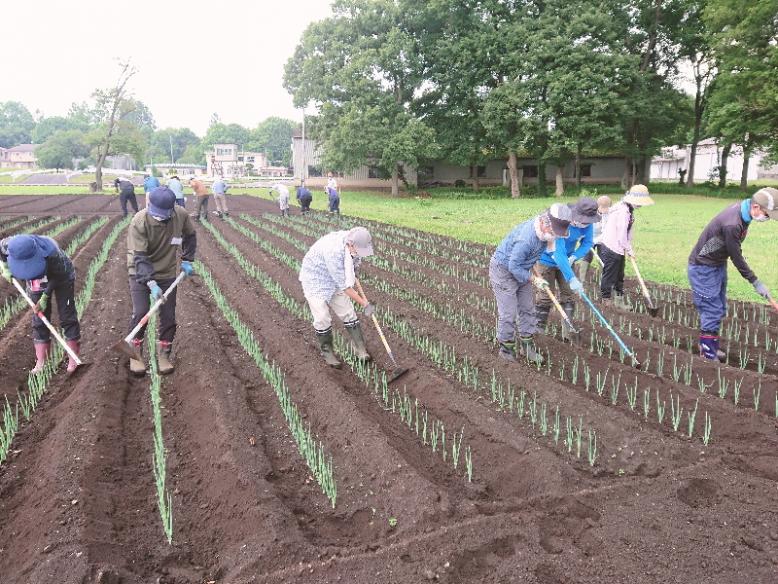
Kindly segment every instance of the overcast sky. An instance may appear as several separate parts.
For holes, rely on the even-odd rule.
[[[72,102],[86,101],[95,88],[112,86],[118,74],[117,58],[131,58],[139,72],[130,83],[134,96],[149,105],[158,127],[189,127],[202,137],[213,112],[218,113],[222,122],[253,127],[271,114],[301,120],[300,112],[293,108],[291,96],[282,87],[283,68],[308,23],[330,15],[330,0],[245,0],[222,0],[206,3],[178,0],[135,0],[112,3],[96,0],[7,0],[2,7],[3,80],[0,84],[0,101],[16,100],[46,115],[65,115]]]

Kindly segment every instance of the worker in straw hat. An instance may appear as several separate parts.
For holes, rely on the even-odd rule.
[[[516,361],[516,322],[518,318],[518,333],[521,353],[527,360],[539,364],[544,360],[535,347],[533,336],[537,329],[537,322],[534,289],[543,290],[549,286],[548,281],[532,272],[543,251],[554,251],[556,240],[567,236],[572,218],[572,211],[567,205],[556,203],[542,213],[515,227],[497,247],[490,261],[489,270],[490,283],[494,293],[498,309],[497,340],[499,344],[499,356],[508,361]]]
[[[373,255],[372,237],[365,227],[356,227],[349,230],[332,232],[317,240],[306,253],[303,259],[299,276],[303,289],[304,295],[312,313],[314,327],[322,355],[329,366],[338,368],[342,365],[333,352],[333,339],[331,309],[342,322],[351,339],[356,355],[360,360],[369,361],[371,357],[367,350],[359,319],[354,309],[352,301],[363,307],[364,314],[369,317],[373,314],[375,308],[354,289],[357,282],[356,273],[362,258]]]
[[[76,271],[71,260],[52,238],[31,234],[22,234],[0,240],[0,275],[10,283],[15,278],[26,282],[26,291],[36,306],[32,319],[33,339],[36,361],[32,373],[40,372],[44,367],[51,349],[51,332],[37,315],[41,310],[48,321],[51,319],[51,305],[48,299],[54,296],[57,303],[57,310],[66,343],[75,355],[79,354],[81,333],[75,298],[75,287]],[[78,367],[76,361],[70,356],[66,372],[71,373]]]
[[[729,206],[713,218],[703,231],[689,257],[687,273],[692,289],[693,302],[700,316],[700,330],[699,343],[701,357],[713,361],[724,359],[725,354],[719,350],[719,329],[726,312],[727,262],[729,258],[743,278],[753,285],[756,292],[766,299],[770,298],[770,291],[756,276],[743,257],[741,247],[751,223],[778,219],[778,188],[761,188],[751,197]]]
[[[603,303],[607,305],[612,304],[621,308],[625,307],[623,297],[624,275],[626,256],[635,256],[632,244],[634,230],[635,210],[641,207],[655,204],[646,186],[638,183],[630,188],[620,202],[615,205],[609,213],[607,222],[603,229],[599,250],[603,265],[600,287]],[[611,297],[615,291],[615,298]]]

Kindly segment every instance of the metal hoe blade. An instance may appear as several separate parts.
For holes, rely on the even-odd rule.
[[[123,354],[127,356],[131,359],[142,361],[142,356],[138,348],[122,339],[116,343],[112,346],[112,350]]]

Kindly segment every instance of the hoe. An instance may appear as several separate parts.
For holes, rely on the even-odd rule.
[[[393,370],[390,375],[388,381],[390,383],[396,380],[409,371],[407,368],[401,368],[398,364],[377,320],[375,314],[372,314],[372,320],[374,325],[382,342],[392,364]],[[362,288],[361,283],[357,279],[356,284],[358,292],[363,299],[367,300],[366,296]]]
[[[641,275],[634,257],[630,256],[629,255],[632,266],[640,285],[646,304],[647,309],[651,317],[656,317],[658,313],[658,309],[653,302],[646,285]]]

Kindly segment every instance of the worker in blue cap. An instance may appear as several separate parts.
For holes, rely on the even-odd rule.
[[[38,235],[22,234],[0,240],[0,275],[10,283],[13,277],[21,281],[26,281],[26,291],[36,305],[32,320],[33,338],[36,360],[32,373],[41,372],[51,349],[51,333],[37,314],[42,311],[47,320],[51,319],[51,305],[49,301],[53,294],[56,299],[60,323],[67,344],[77,356],[80,350],[80,326],[75,301],[75,269],[71,260],[52,238]],[[68,373],[74,372],[78,364],[70,356],[67,368]]]

